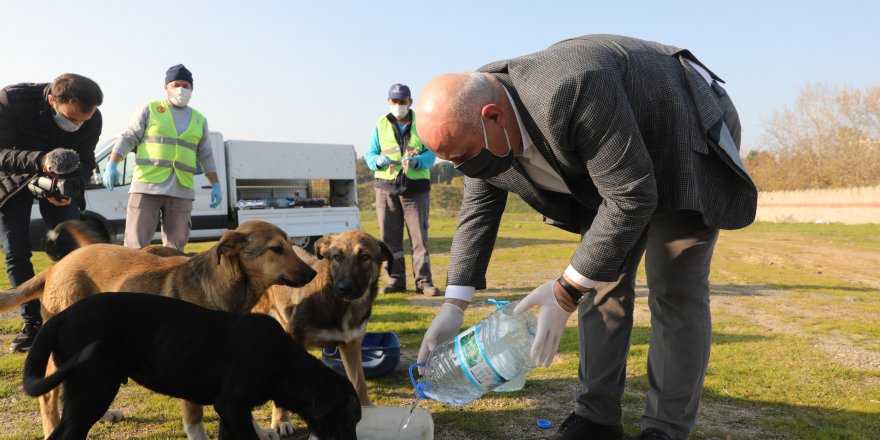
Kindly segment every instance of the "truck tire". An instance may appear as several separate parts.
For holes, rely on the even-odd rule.
[[[323,236],[300,236],[298,237],[290,237],[291,243],[305,250],[310,253],[314,254],[314,246],[316,241]]]

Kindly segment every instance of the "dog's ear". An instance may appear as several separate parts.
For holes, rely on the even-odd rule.
[[[318,259],[323,259],[330,247],[331,243],[331,236],[326,236],[328,237],[323,237],[318,240],[315,244],[314,248],[315,250],[315,254]]]
[[[382,252],[383,259],[387,262],[387,270],[390,274],[392,271],[392,269],[394,258],[393,254],[388,246],[382,240],[377,240]]]
[[[244,234],[242,234],[233,230],[226,230],[223,234],[220,240],[216,246],[215,257],[216,264],[220,264],[222,255],[226,255],[228,257],[237,255],[245,245],[247,240]]]

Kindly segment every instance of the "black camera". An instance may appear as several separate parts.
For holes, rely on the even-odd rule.
[[[78,179],[69,177],[80,166],[78,153],[71,149],[57,148],[50,151],[42,158],[43,164],[42,172],[28,181],[28,189],[38,198],[74,199],[79,198],[83,190],[83,183]]]
[[[55,176],[40,175],[32,179],[28,184],[28,189],[38,198],[46,198],[50,197],[58,199],[73,199],[77,198],[82,194],[83,186],[81,180],[74,178],[62,178]]]

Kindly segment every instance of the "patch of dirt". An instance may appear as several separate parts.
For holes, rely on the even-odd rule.
[[[880,371],[880,352],[869,350],[855,344],[846,336],[830,333],[819,334],[807,332],[797,323],[785,321],[784,316],[800,316],[833,320],[840,316],[837,308],[817,309],[798,308],[796,304],[792,304],[785,298],[796,292],[773,290],[760,287],[753,287],[755,296],[760,296],[759,306],[751,306],[734,298],[721,296],[713,298],[713,307],[722,307],[727,312],[735,315],[746,321],[765,327],[771,331],[793,335],[809,339],[816,349],[828,355],[830,359],[842,366],[861,371]]]
[[[806,272],[849,281],[875,289],[880,289],[880,252],[846,246],[838,246],[819,241],[807,240],[802,236],[795,240],[776,239],[769,245],[757,238],[748,238],[741,236],[734,240],[726,240],[721,246],[730,243],[742,252],[742,261],[770,266],[785,267],[796,267]]]

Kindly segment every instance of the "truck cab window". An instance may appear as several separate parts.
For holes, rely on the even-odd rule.
[[[122,181],[122,185],[130,185],[133,179],[133,176],[135,164],[135,152],[129,152],[126,157],[124,161],[124,166],[120,168]]]

